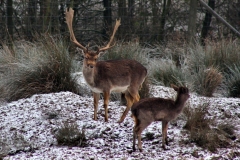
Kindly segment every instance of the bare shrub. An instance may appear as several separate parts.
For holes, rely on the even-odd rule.
[[[72,124],[65,122],[61,128],[59,128],[59,129],[55,136],[57,140],[58,144],[58,145],[71,146],[75,146],[84,147],[88,145],[87,139],[85,134],[85,130],[83,127],[81,131],[79,130],[77,125],[76,124]]]

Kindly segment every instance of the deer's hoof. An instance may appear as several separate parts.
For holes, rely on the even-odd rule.
[[[165,146],[164,144],[162,147],[164,150],[170,150],[170,148]]]

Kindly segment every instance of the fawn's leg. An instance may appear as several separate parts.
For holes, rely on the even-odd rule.
[[[166,149],[165,144],[168,145],[167,134],[168,122],[166,121],[162,121],[162,147],[165,151]]]
[[[108,105],[110,96],[110,92],[104,92],[104,101],[105,115],[105,122],[108,122]]]
[[[93,92],[94,102],[94,118],[92,119],[97,120],[97,116],[98,104],[100,96],[100,94],[98,93]]]
[[[135,125],[133,128],[133,147],[132,148],[134,152],[136,150],[135,146],[136,140],[136,136]]]
[[[144,129],[151,124],[151,121],[149,121],[139,120],[137,125],[136,126],[135,131],[137,135],[138,141],[138,147],[141,153],[143,151],[142,147],[141,134]]]

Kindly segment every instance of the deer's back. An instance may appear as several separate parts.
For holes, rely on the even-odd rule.
[[[114,60],[102,61],[98,61],[96,65],[96,71],[94,79],[95,84],[99,84],[99,86],[100,86],[107,83],[107,82],[112,84],[110,85],[119,86],[128,86],[132,83],[139,84],[141,84],[145,78],[147,74],[147,69],[140,63],[134,60],[128,60],[124,59],[122,60]]]

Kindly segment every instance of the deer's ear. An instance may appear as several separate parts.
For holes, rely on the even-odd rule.
[[[169,85],[176,91],[178,91],[179,87],[173,84]]]

